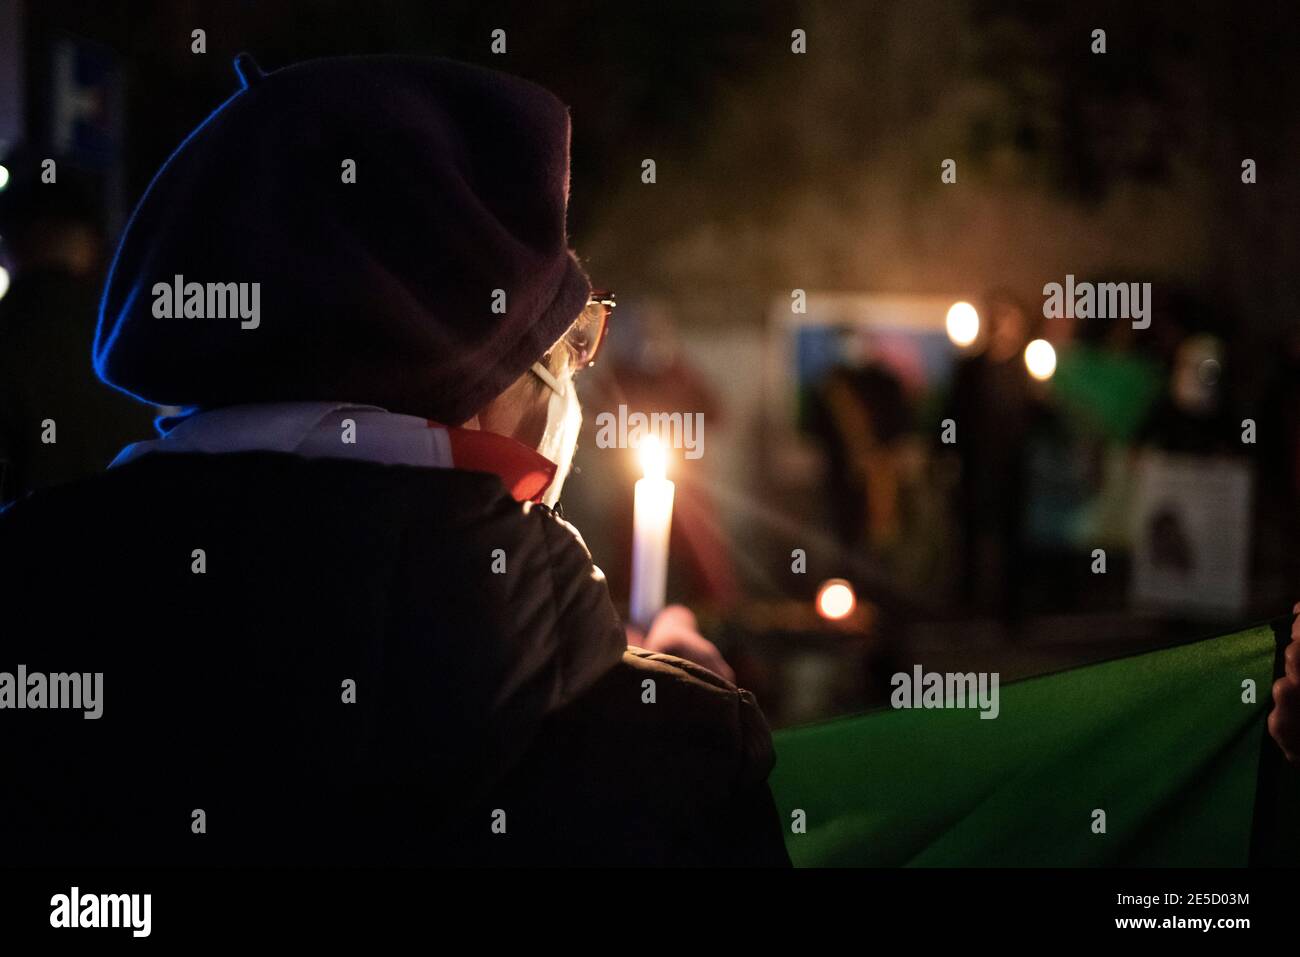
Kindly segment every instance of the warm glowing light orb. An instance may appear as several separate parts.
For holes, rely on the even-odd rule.
[[[10,277],[8,271],[2,266],[0,266],[0,299],[3,299],[9,289],[10,283]]]
[[[832,579],[825,582],[820,586],[816,600],[817,611],[824,618],[831,620],[840,620],[851,614],[856,605],[856,597],[851,584],[843,579]]]
[[[1031,376],[1040,381],[1044,381],[1052,377],[1056,369],[1057,362],[1055,351],[1051,344],[1042,339],[1035,339],[1028,344],[1024,353],[1025,364]]]
[[[667,465],[667,452],[658,436],[654,434],[648,434],[641,439],[637,447],[638,457],[645,477],[649,479],[662,479],[666,477]]]
[[[964,301],[955,302],[949,309],[946,318],[946,330],[951,341],[956,345],[963,348],[970,346],[978,338],[979,328],[979,316],[974,306]]]
[[[4,165],[0,165],[0,190],[4,189],[8,184],[10,177],[9,170]]]

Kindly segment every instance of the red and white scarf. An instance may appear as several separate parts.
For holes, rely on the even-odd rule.
[[[162,438],[130,444],[110,463],[112,468],[156,452],[184,452],[210,454],[262,451],[288,453],[310,458],[340,458],[427,468],[452,468],[496,474],[516,500],[538,502],[556,474],[556,465],[534,450],[506,436],[463,427],[449,427],[415,416],[391,413],[375,406],[322,402],[292,402],[232,406],[194,414],[181,421]]]

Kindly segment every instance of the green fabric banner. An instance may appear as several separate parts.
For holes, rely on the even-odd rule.
[[[786,826],[788,850],[796,866],[1224,866],[1300,862],[1298,777],[1265,738],[1278,645],[1270,625],[1009,684],[1001,689],[998,717],[982,720],[979,709],[890,709],[775,733],[777,764],[770,782]],[[800,809],[807,815],[804,834],[792,829]],[[1098,832],[1097,810],[1105,811],[1105,833]]]

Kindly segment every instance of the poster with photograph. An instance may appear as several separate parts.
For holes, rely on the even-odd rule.
[[[1239,460],[1153,452],[1144,452],[1138,464],[1133,519],[1134,554],[1132,592],[1136,604],[1156,608],[1178,608],[1211,615],[1239,613],[1245,606],[1250,548],[1251,466]]]

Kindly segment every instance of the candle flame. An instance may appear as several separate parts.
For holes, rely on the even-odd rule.
[[[662,443],[657,435],[651,434],[642,438],[638,445],[638,455],[645,478],[650,479],[662,479],[666,477],[667,465],[667,453]]]
[[[822,584],[817,595],[816,604],[818,612],[822,617],[831,620],[839,620],[848,616],[856,607],[856,597],[850,583],[842,579],[831,579]]]

